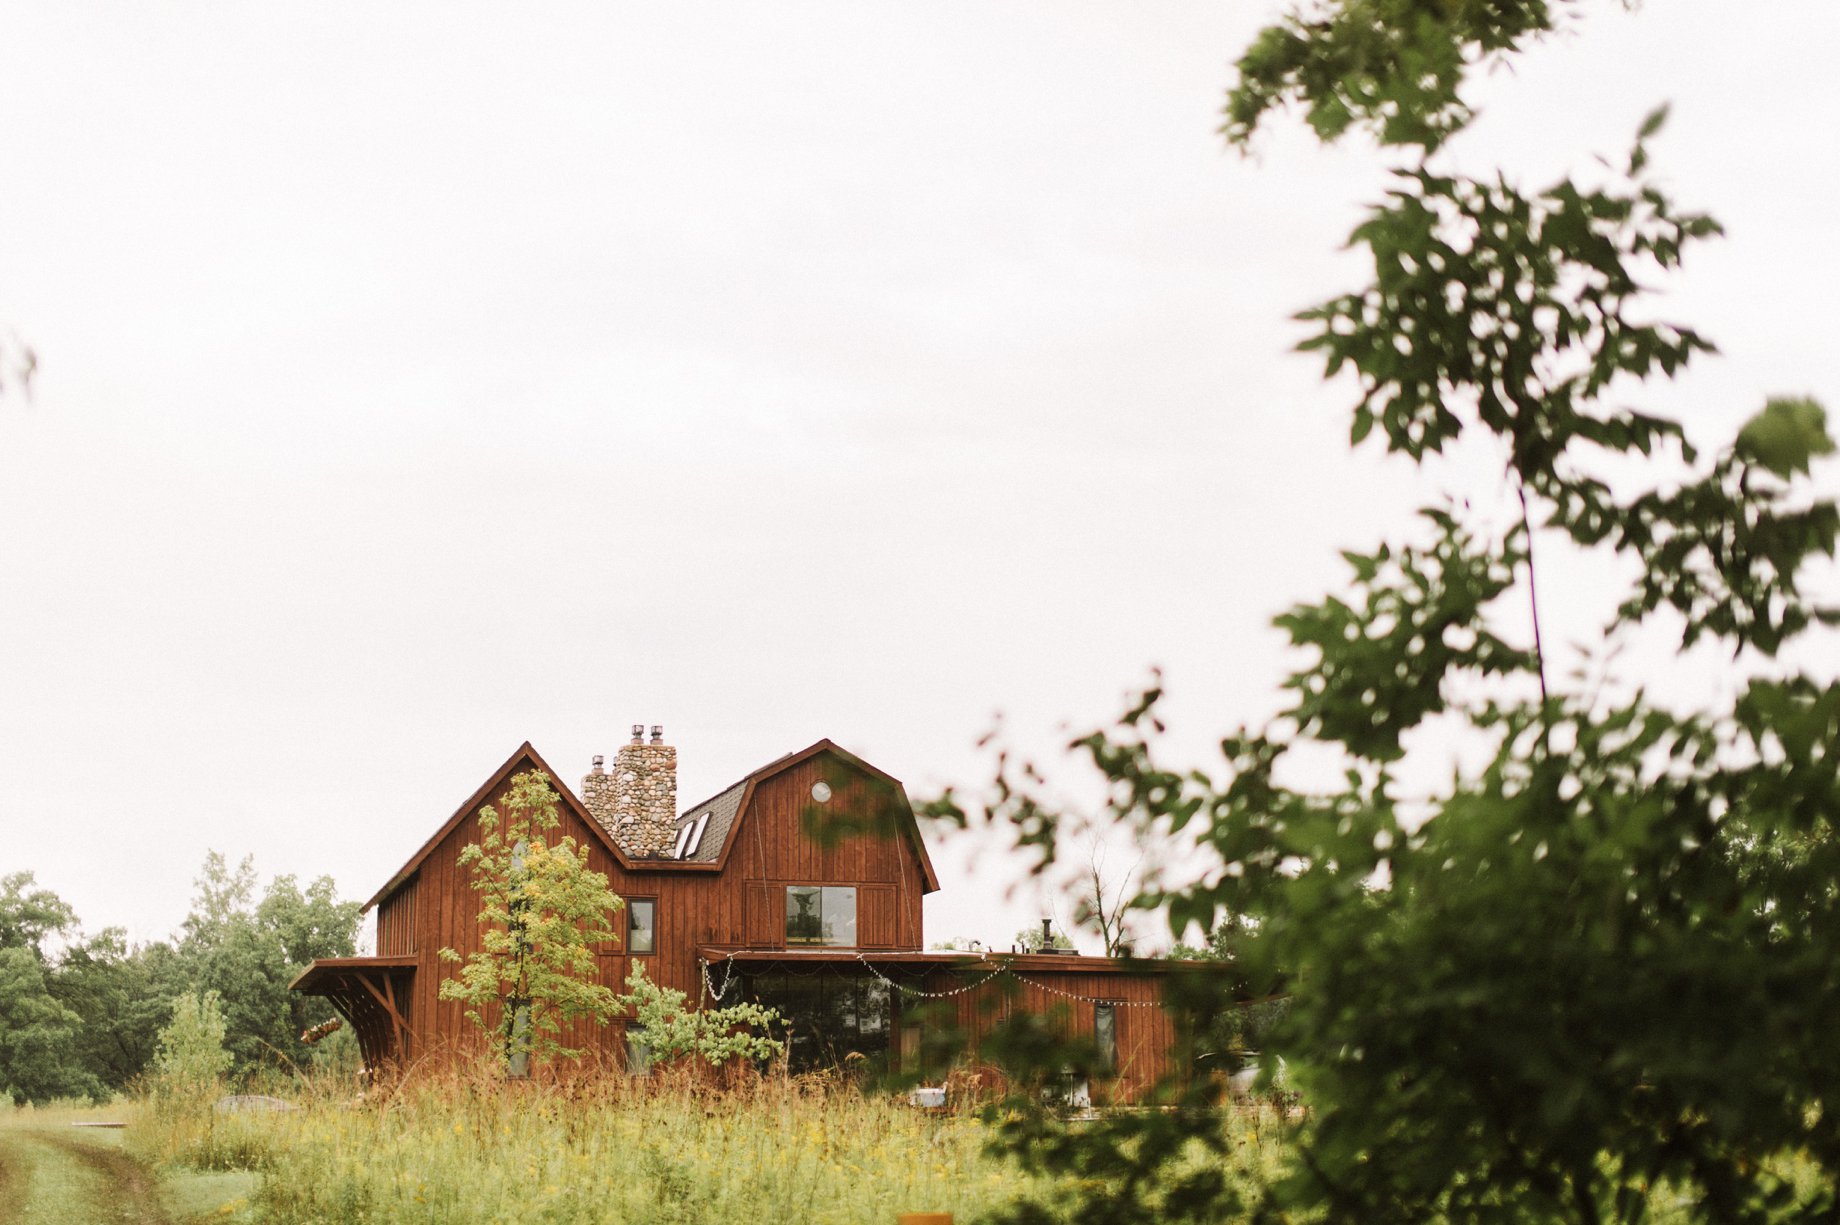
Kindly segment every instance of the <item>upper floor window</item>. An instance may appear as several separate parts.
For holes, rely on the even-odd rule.
[[[856,888],[840,886],[789,886],[786,892],[786,943],[853,947],[857,946],[856,909]]]
[[[652,899],[628,899],[627,910],[629,916],[627,950],[631,954],[650,954],[656,952],[656,901]]]

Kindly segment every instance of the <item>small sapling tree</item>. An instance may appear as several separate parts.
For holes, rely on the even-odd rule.
[[[187,991],[175,999],[171,1021],[159,1032],[154,1063],[157,1081],[174,1092],[187,1096],[207,1095],[215,1089],[229,1068],[232,1057],[224,1046],[227,1027],[218,992],[208,990],[202,993]]]
[[[441,959],[463,965],[440,985],[439,998],[463,1003],[466,1017],[493,1038],[497,1058],[510,1075],[526,1075],[532,1058],[575,1059],[581,1052],[562,1043],[563,1023],[584,1017],[602,1026],[618,1007],[616,994],[599,982],[596,945],[615,939],[613,919],[625,904],[609,887],[606,875],[589,870],[587,849],[568,835],[554,840],[560,822],[557,796],[546,773],[532,770],[513,777],[502,815],[490,805],[477,813],[479,840],[463,848],[458,862],[470,870],[472,886],[481,898],[479,948],[464,957],[453,948],[442,948]]]
[[[689,1007],[685,993],[650,981],[642,964],[636,964],[627,980],[628,994],[617,997],[620,1007],[632,1009],[634,1025],[643,1032],[643,1045],[652,1058],[667,1061],[694,1055],[715,1068],[737,1058],[750,1062],[774,1058],[784,1053],[784,1043],[757,1032],[782,1021],[777,1011],[758,1004],[745,1002],[719,1009],[695,1010]]]

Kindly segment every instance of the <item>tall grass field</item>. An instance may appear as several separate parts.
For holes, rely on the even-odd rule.
[[[679,1083],[632,1083],[613,1078],[560,1086],[454,1078],[367,1096],[325,1091],[302,1094],[287,1112],[149,1118],[137,1129],[144,1158],[198,1167],[256,1169],[262,1175],[241,1219],[285,1225],[344,1223],[563,1225],[754,1221],[828,1223],[893,1222],[901,1212],[945,1212],[968,1224],[1026,1193],[1052,1200],[1057,1189],[987,1151],[985,1127],[973,1116],[918,1111],[898,1098],[820,1082],[772,1079],[722,1091]],[[1280,1126],[1271,1116],[1237,1115],[1221,1124],[1235,1130],[1246,1178],[1277,1160]]]

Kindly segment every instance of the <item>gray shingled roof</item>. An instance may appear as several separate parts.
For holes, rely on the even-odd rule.
[[[715,796],[701,803],[686,808],[676,827],[680,833],[686,826],[694,823],[707,813],[710,819],[695,853],[686,857],[682,862],[696,862],[711,863],[716,861],[736,818],[748,778],[744,778]]]

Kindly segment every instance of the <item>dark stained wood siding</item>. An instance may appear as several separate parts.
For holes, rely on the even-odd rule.
[[[418,877],[412,877],[378,906],[378,923],[377,954],[382,957],[416,953],[416,906]]]
[[[1069,958],[1070,969],[1030,968],[954,997],[957,1026],[964,1032],[972,1048],[1015,1011],[1056,1018],[1066,1036],[1090,1040],[1094,1032],[1095,1002],[1115,1002],[1118,1075],[1107,1085],[1094,1085],[1095,1101],[1140,1102],[1158,1082],[1170,1074],[1179,1036],[1173,1017],[1161,1005],[1165,978],[1161,973],[1087,969],[1077,963],[1091,959]],[[937,972],[928,979],[929,990],[950,990],[983,977],[983,970]]]
[[[906,799],[899,792],[831,754],[821,754],[757,782],[740,814],[725,874],[749,886],[745,940],[751,948],[784,947],[784,890],[789,885],[837,885],[858,887],[858,943],[865,947],[918,950],[923,947],[922,902],[927,884],[907,828]],[[832,789],[829,802],[814,802],[811,787],[821,780]],[[806,822],[845,833],[814,838],[807,831]]]
[[[625,916],[616,923],[621,939],[600,957],[601,980],[621,991],[634,963],[643,963],[649,978],[699,1001],[704,991],[697,947],[781,947],[784,943],[784,889],[791,884],[857,885],[859,942],[869,947],[920,949],[921,901],[926,883],[911,842],[904,834],[855,833],[823,845],[806,835],[799,822],[806,810],[853,819],[899,797],[842,760],[824,754],[757,783],[739,816],[726,868],[622,867],[581,819],[564,807],[558,837],[570,836],[589,848],[589,862],[621,897],[648,897],[656,901],[656,953],[624,955]],[[457,1002],[438,1000],[439,983],[456,969],[438,955],[448,947],[464,958],[479,948],[478,900],[457,857],[478,836],[475,822],[469,817],[432,848],[412,877],[379,903],[379,954],[416,954],[418,961],[410,1002],[421,1054],[476,1046],[482,1039]],[[619,1026],[600,1031],[585,1026],[564,1041],[612,1052],[620,1046]],[[536,764],[525,760],[480,803],[501,806],[511,777]],[[828,805],[813,804],[810,786],[823,777],[834,790]]]
[[[783,947],[783,926],[785,910],[783,892],[764,882],[747,882],[742,886],[745,890],[745,921],[743,943],[750,947]]]
[[[632,956],[624,947],[625,917],[615,921],[619,936],[598,957],[601,982],[619,992],[636,964],[654,981],[704,1002],[703,975],[698,949],[785,948],[785,890],[792,885],[853,886],[857,891],[858,946],[879,951],[919,951],[923,946],[922,901],[928,882],[899,788],[827,750],[754,778],[736,818],[722,867],[641,862],[625,868],[570,805],[562,806],[559,836],[570,836],[589,849],[589,863],[621,897],[654,899],[656,906],[656,952]],[[439,983],[457,968],[438,954],[449,947],[463,958],[478,948],[477,897],[457,857],[478,834],[470,813],[432,845],[410,876],[378,902],[378,955],[414,956],[414,974],[402,972],[399,1008],[415,1031],[407,1055],[417,1061],[481,1047],[485,1040],[456,1003],[438,1000]],[[1094,998],[1130,1004],[1160,999],[1160,976],[1103,969],[1106,963],[1068,957],[1067,964],[1025,969],[1019,989],[1006,996],[995,984],[954,998],[960,1023],[976,1040],[1012,1008],[1060,1016],[1069,1033],[1091,1035]],[[1119,1075],[1111,1085],[1094,1088],[1119,1100],[1135,1100],[1163,1073],[1176,1033],[1162,1008],[1120,1006],[1118,1012]],[[563,1039],[617,1062],[624,1041],[620,1023],[600,1030],[583,1023]],[[512,777],[541,763],[527,751],[473,807],[502,805]],[[931,990],[957,987],[976,971],[938,971],[925,980]],[[823,780],[832,791],[828,803],[814,802],[811,786]],[[807,823],[842,832],[840,837],[812,837]]]

